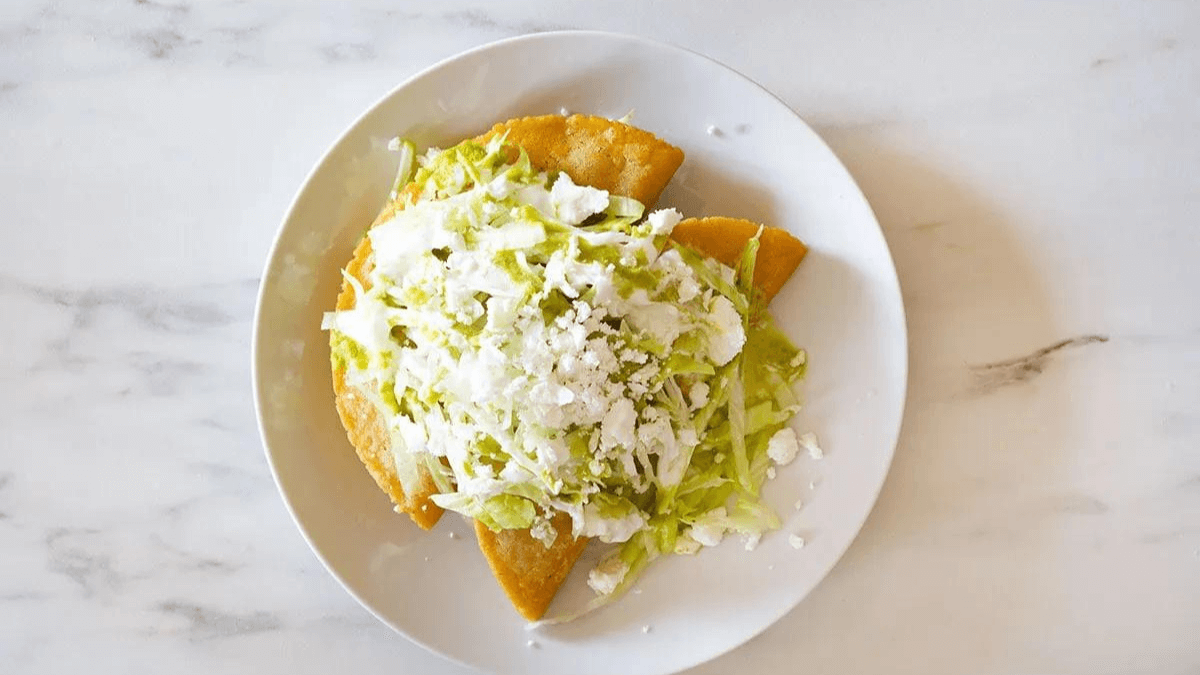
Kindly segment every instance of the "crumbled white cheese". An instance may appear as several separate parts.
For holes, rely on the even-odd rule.
[[[583,524],[579,535],[596,538],[605,543],[621,543],[626,541],[646,526],[646,519],[641,512],[635,509],[622,516],[616,517],[606,516],[594,502],[590,502],[583,507]]]
[[[721,295],[715,299],[709,319],[713,327],[709,334],[709,355],[713,362],[719,366],[727,364],[740,352],[745,343],[746,337],[742,324],[742,318],[730,300]]]
[[[800,549],[804,547],[806,543],[804,538],[800,536],[795,534],[790,534],[788,540],[790,545],[795,549]]]
[[[789,427],[785,427],[777,432],[769,439],[767,451],[768,457],[780,466],[787,465],[795,459],[799,449],[797,438],[794,430]]]
[[[796,500],[794,503],[794,509],[798,511],[802,509],[803,505],[803,501],[801,500]]]
[[[648,634],[652,630],[652,626],[648,624],[642,626],[642,631],[644,634]]]
[[[716,546],[723,540],[726,528],[717,524],[704,524],[702,525],[693,525],[688,532],[693,539],[704,546]]]
[[[621,352],[620,357],[622,361],[639,364],[645,364],[649,358],[647,353],[636,349],[626,349]]]
[[[709,386],[703,381],[694,383],[688,393],[690,401],[689,409],[693,411],[697,410],[703,407],[707,404],[710,391]]]
[[[548,519],[544,517],[536,517],[530,528],[530,533],[533,538],[541,542],[547,548],[551,547],[557,538],[557,532]]]
[[[606,447],[617,447],[632,448],[636,441],[635,426],[637,414],[632,401],[626,398],[621,398],[614,402],[603,419],[601,429],[601,439]]]
[[[821,460],[824,456],[824,452],[818,445],[818,441],[816,436],[813,432],[809,432],[802,435],[799,439],[799,445],[805,449],[810,457],[815,460]]]
[[[662,209],[651,212],[647,217],[647,223],[650,225],[652,233],[656,236],[665,236],[670,234],[674,228],[682,219],[682,214],[674,208]]]
[[[629,566],[617,556],[613,556],[604,560],[588,573],[588,585],[597,593],[601,595],[608,595],[612,593],[624,578],[629,570]]]
[[[675,288],[680,303],[688,303],[701,294],[701,287],[694,271],[684,260],[678,249],[670,248],[654,259],[654,268],[663,275],[659,287],[664,289],[671,287]]]
[[[671,304],[665,303],[654,303],[631,308],[626,318],[635,329],[640,331],[661,345],[670,346],[681,333],[684,327],[680,310]]]
[[[677,537],[674,550],[673,552],[678,555],[695,555],[703,546],[701,543],[692,537],[690,531],[685,531]]]
[[[487,184],[487,192],[493,199],[500,200],[504,199],[520,186],[509,180],[506,174],[502,174],[497,176]]]
[[[722,541],[727,530],[726,522],[727,512],[724,507],[719,507],[705,514],[694,522],[687,532],[690,537],[704,546],[716,546]]]
[[[752,533],[754,534],[747,535],[745,539],[745,550],[752,551],[756,549],[761,540],[761,533]]]
[[[532,185],[518,188],[515,192],[514,195],[518,202],[525,205],[531,206],[545,217],[555,217],[555,209],[549,192],[542,187]]]
[[[582,222],[592,215],[600,212],[607,208],[609,203],[609,192],[586,186],[577,186],[566,172],[561,172],[550,192],[550,200],[554,207],[554,212],[558,219],[568,225],[576,225]]]
[[[807,362],[807,353],[803,350],[799,350],[795,357],[794,356],[790,363],[790,367],[797,367],[803,365]]]
[[[767,479],[772,480],[776,478],[777,473],[775,467],[769,466],[766,471],[766,475]]]

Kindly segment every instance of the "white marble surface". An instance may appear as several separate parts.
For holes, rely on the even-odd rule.
[[[1200,221],[1200,6],[1193,3],[781,3],[773,10],[747,3],[471,3],[346,3],[7,0],[0,8],[0,311],[0,671],[7,673],[467,673],[414,647],[376,623],[326,574],[294,528],[273,486],[255,428],[249,381],[249,336],[257,278],[277,224],[305,173],[346,124],[393,85],[434,60],[500,37],[572,26],[642,33],[705,52],[761,81],[804,116],[845,160],[876,209],[896,257],[911,321],[910,403],[892,474],[862,535],[832,574],[802,605],[754,642],[694,673],[1200,673]]]

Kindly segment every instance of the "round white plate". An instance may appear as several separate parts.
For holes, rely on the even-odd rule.
[[[333,575],[378,619],[420,644],[459,662],[500,673],[669,673],[698,664],[746,642],[790,610],[826,575],[857,533],[877,497],[895,448],[906,390],[907,352],[904,312],[893,262],[874,215],[850,175],[820,138],[782,102],[734,70],[691,52],[639,38],[592,32],[565,32],[533,35],[490,44],[438,64],[395,89],[348,128],[303,184],[280,229],[262,281],[255,326],[255,387],[261,433],[280,490],[305,537]],[[428,534],[395,513],[356,458],[333,409],[326,335],[319,329],[321,314],[333,306],[342,267],[387,196],[397,160],[385,145],[399,133],[420,146],[446,146],[511,117],[558,112],[562,109],[616,118],[634,110],[633,123],[684,149],[687,158],[658,205],[678,207],[684,214],[740,216],[788,229],[809,244],[812,251],[771,308],[789,335],[811,353],[805,409],[794,422],[798,431],[815,430],[828,455],[820,461],[805,457],[780,471],[765,493],[785,524],[749,553],[735,537],[694,557],[666,557],[650,567],[633,593],[578,622],[529,632],[490,574],[467,523],[450,513]],[[566,583],[550,612],[577,606],[588,597],[585,559]],[[798,550],[789,545],[789,534],[801,534],[808,544]]]

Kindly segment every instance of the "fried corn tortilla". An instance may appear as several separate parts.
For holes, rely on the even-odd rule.
[[[684,152],[646,131],[601,117],[578,115],[568,116],[546,115],[520,118],[499,123],[477,140],[484,142],[497,134],[508,132],[507,143],[523,146],[535,168],[565,171],[576,184],[591,186],[638,200],[650,210],[684,159]]]
[[[569,515],[559,512],[550,521],[558,534],[554,544],[548,548],[530,535],[529,530],[509,530],[493,531],[476,520],[475,527],[479,545],[494,575],[514,606],[524,618],[533,621],[541,618],[587,544],[589,539],[583,537],[575,538],[571,532],[572,523]]]
[[[724,217],[686,218],[677,224],[671,235],[671,239],[688,246],[728,266],[736,267],[747,241],[755,235],[761,225],[747,220]],[[762,294],[761,299],[764,306],[778,293],[807,253],[807,247],[799,240],[784,230],[771,227],[764,227],[754,271],[753,286]]]

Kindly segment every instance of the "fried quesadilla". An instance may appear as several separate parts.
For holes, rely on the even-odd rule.
[[[500,584],[522,616],[541,617],[590,538],[622,545],[588,580],[604,601],[619,594],[646,564],[661,554],[692,553],[732,532],[752,535],[777,526],[777,518],[756,496],[769,467],[795,456],[796,436],[785,424],[799,406],[789,388],[804,375],[805,356],[774,328],[764,308],[806,254],[804,245],[785,232],[730,218],[682,219],[673,209],[646,214],[682,161],[683,152],[639,129],[600,118],[544,116],[510,120],[474,140],[417,158],[408,144],[395,199],[379,216],[347,266],[336,309],[322,324],[330,330],[337,409],[356,452],[380,487],[422,528],[431,529],[445,507],[475,519],[479,545]]]

